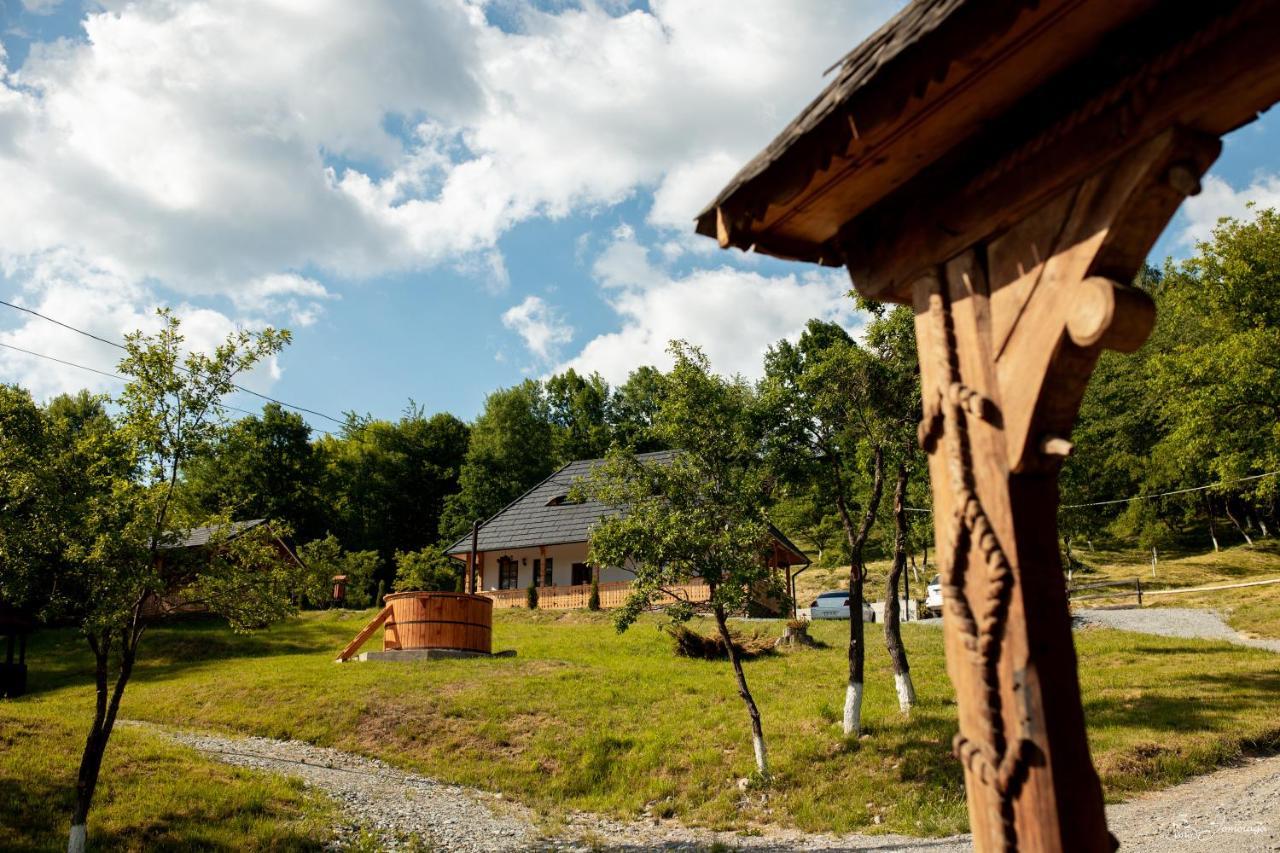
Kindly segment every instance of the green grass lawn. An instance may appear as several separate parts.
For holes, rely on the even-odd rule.
[[[90,824],[90,849],[133,850],[312,850],[322,845],[330,836],[334,806],[326,797],[307,791],[295,780],[249,772],[207,759],[141,731],[122,726],[114,734],[106,756]],[[70,687],[18,700],[0,700],[0,850],[65,850],[77,768],[89,721],[91,687]]]
[[[1181,553],[1176,551],[1161,555],[1153,578],[1149,555],[1134,549],[1099,548],[1095,551],[1085,548],[1076,550],[1077,557],[1089,568],[1089,572],[1076,575],[1076,581],[1083,584],[1103,580],[1141,577],[1144,589],[1157,589],[1238,583],[1269,578],[1280,578],[1280,541],[1270,538],[1255,541],[1253,545],[1239,545],[1205,553]],[[1238,630],[1254,636],[1280,638],[1280,584],[1197,593],[1146,597],[1143,606],[1197,607],[1217,610]],[[1122,602],[1121,598],[1095,600],[1082,604],[1086,606]],[[1130,596],[1125,601],[1132,603],[1134,597]]]
[[[371,613],[310,613],[254,635],[236,636],[210,622],[158,628],[144,640],[144,656],[124,701],[120,716],[181,727],[305,740],[382,758],[399,767],[507,794],[553,819],[566,808],[635,816],[645,809],[707,826],[746,829],[768,822],[816,831],[896,831],[929,836],[964,831],[966,823],[961,774],[949,751],[955,709],[943,666],[940,630],[922,625],[904,626],[921,703],[909,722],[899,715],[881,634],[870,631],[865,738],[846,743],[838,724],[844,672],[844,622],[813,626],[829,647],[767,656],[747,663],[747,675],[760,703],[777,779],[764,797],[735,785],[753,766],[747,721],[727,663],[676,659],[653,617],[619,637],[603,613],[498,611],[494,647],[517,649],[514,659],[335,665],[332,659]],[[1077,637],[1093,751],[1110,797],[1170,784],[1251,749],[1280,747],[1280,722],[1273,713],[1280,672],[1272,653],[1215,644],[1090,630]],[[140,731],[123,731],[112,741],[99,807],[90,821],[91,840],[104,847],[219,846],[254,849],[305,847],[322,838],[326,807],[290,783],[216,765]],[[81,641],[68,632],[43,632],[31,644],[32,694],[0,703],[0,825],[20,828],[17,846],[52,849],[63,843],[75,766],[92,699],[89,663]],[[743,629],[780,632],[780,622],[742,625]]]

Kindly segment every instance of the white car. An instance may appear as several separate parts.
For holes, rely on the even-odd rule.
[[[940,576],[935,575],[926,588],[925,609],[936,615],[941,615],[943,608],[943,600],[941,587]]]
[[[821,593],[808,609],[809,620],[832,619],[841,620],[850,618],[850,596],[848,590],[834,590]],[[862,605],[863,621],[869,623],[875,622],[875,614],[870,604],[863,600]]]

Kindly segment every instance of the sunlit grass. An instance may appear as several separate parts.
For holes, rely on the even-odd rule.
[[[334,664],[331,659],[371,614],[311,613],[252,636],[236,636],[209,622],[156,629],[145,641],[146,654],[122,707],[122,716],[182,727],[303,740],[380,757],[401,768],[504,793],[553,818],[571,808],[633,818],[644,810],[707,826],[740,829],[767,822],[815,831],[895,831],[932,836],[965,830],[962,776],[949,751],[955,714],[937,627],[909,624],[903,628],[921,701],[910,721],[899,715],[879,626],[869,628],[866,738],[848,743],[839,730],[847,623],[813,625],[825,648],[763,656],[745,665],[763,715],[776,777],[770,789],[743,793],[736,784],[753,766],[747,720],[726,663],[678,659],[652,617],[618,636],[603,613],[513,611],[496,613],[495,646],[519,651],[515,659]],[[1280,743],[1280,721],[1273,712],[1280,679],[1274,654],[1224,645],[1091,630],[1077,636],[1093,751],[1110,796],[1158,787],[1213,767],[1243,750]],[[290,784],[223,767],[125,730],[111,746],[111,768],[94,826],[112,846],[152,846],[152,840],[244,836],[243,848],[305,846],[318,835],[308,800]],[[69,632],[46,632],[32,643],[32,696],[0,704],[0,725],[8,733],[0,743],[0,778],[12,793],[4,823],[23,819],[28,847],[61,844],[81,730],[87,724],[91,692],[87,657]],[[190,815],[164,805],[187,790]],[[748,626],[781,632],[777,622]]]
[[[1096,550],[1077,547],[1076,555],[1090,570],[1075,577],[1078,583],[1141,578],[1144,589],[1152,590],[1168,588],[1234,584],[1267,578],[1280,578],[1280,541],[1268,538],[1258,540],[1252,545],[1238,545],[1215,552],[1185,554],[1174,551],[1161,554],[1153,574],[1149,555],[1132,548],[1121,549],[1100,547]],[[1209,608],[1219,611],[1236,630],[1261,637],[1280,638],[1280,584],[1193,593],[1144,597],[1144,606]],[[1094,599],[1082,605],[1136,603],[1132,594],[1108,599]]]
[[[89,846],[95,850],[317,850],[329,839],[335,806],[320,794],[304,790],[299,781],[238,769],[206,758],[147,733],[122,727],[114,734],[106,756],[89,825]],[[65,850],[77,769],[91,710],[86,689],[70,688],[17,700],[0,701],[0,850]]]

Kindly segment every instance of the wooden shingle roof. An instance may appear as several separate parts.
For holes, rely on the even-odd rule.
[[[575,482],[586,476],[604,459],[576,460],[565,465],[479,526],[476,549],[481,552],[584,542],[589,540],[592,526],[602,518],[619,514],[621,509],[591,500],[573,504],[564,500]],[[770,531],[781,547],[805,562],[808,556],[771,524]],[[445,553],[461,556],[470,552],[472,534],[468,533],[452,544]],[[636,457],[640,461],[661,463],[672,458],[678,451],[666,450],[640,454]]]
[[[588,541],[591,526],[602,517],[616,514],[618,510],[595,501],[576,503],[560,502],[568,493],[575,481],[584,477],[604,460],[576,460],[565,465],[489,519],[481,524],[478,535],[478,551],[485,551]],[[448,554],[463,554],[470,552],[471,536],[469,532],[449,547]],[[659,461],[672,457],[674,451],[659,451],[638,455],[638,460]]]

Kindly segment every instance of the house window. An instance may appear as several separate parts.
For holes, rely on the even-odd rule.
[[[590,583],[592,578],[592,572],[587,563],[577,562],[572,564],[571,570],[572,574],[572,585],[585,585]]]
[[[542,579],[541,562],[541,558],[534,558],[533,562],[532,577],[532,582],[535,587],[543,585]]]
[[[553,558],[547,557],[545,560],[545,574],[544,585],[549,587],[554,585],[553,576]]]
[[[503,557],[498,560],[499,574],[499,589],[514,589],[518,587],[518,564],[512,559],[508,557]]]

